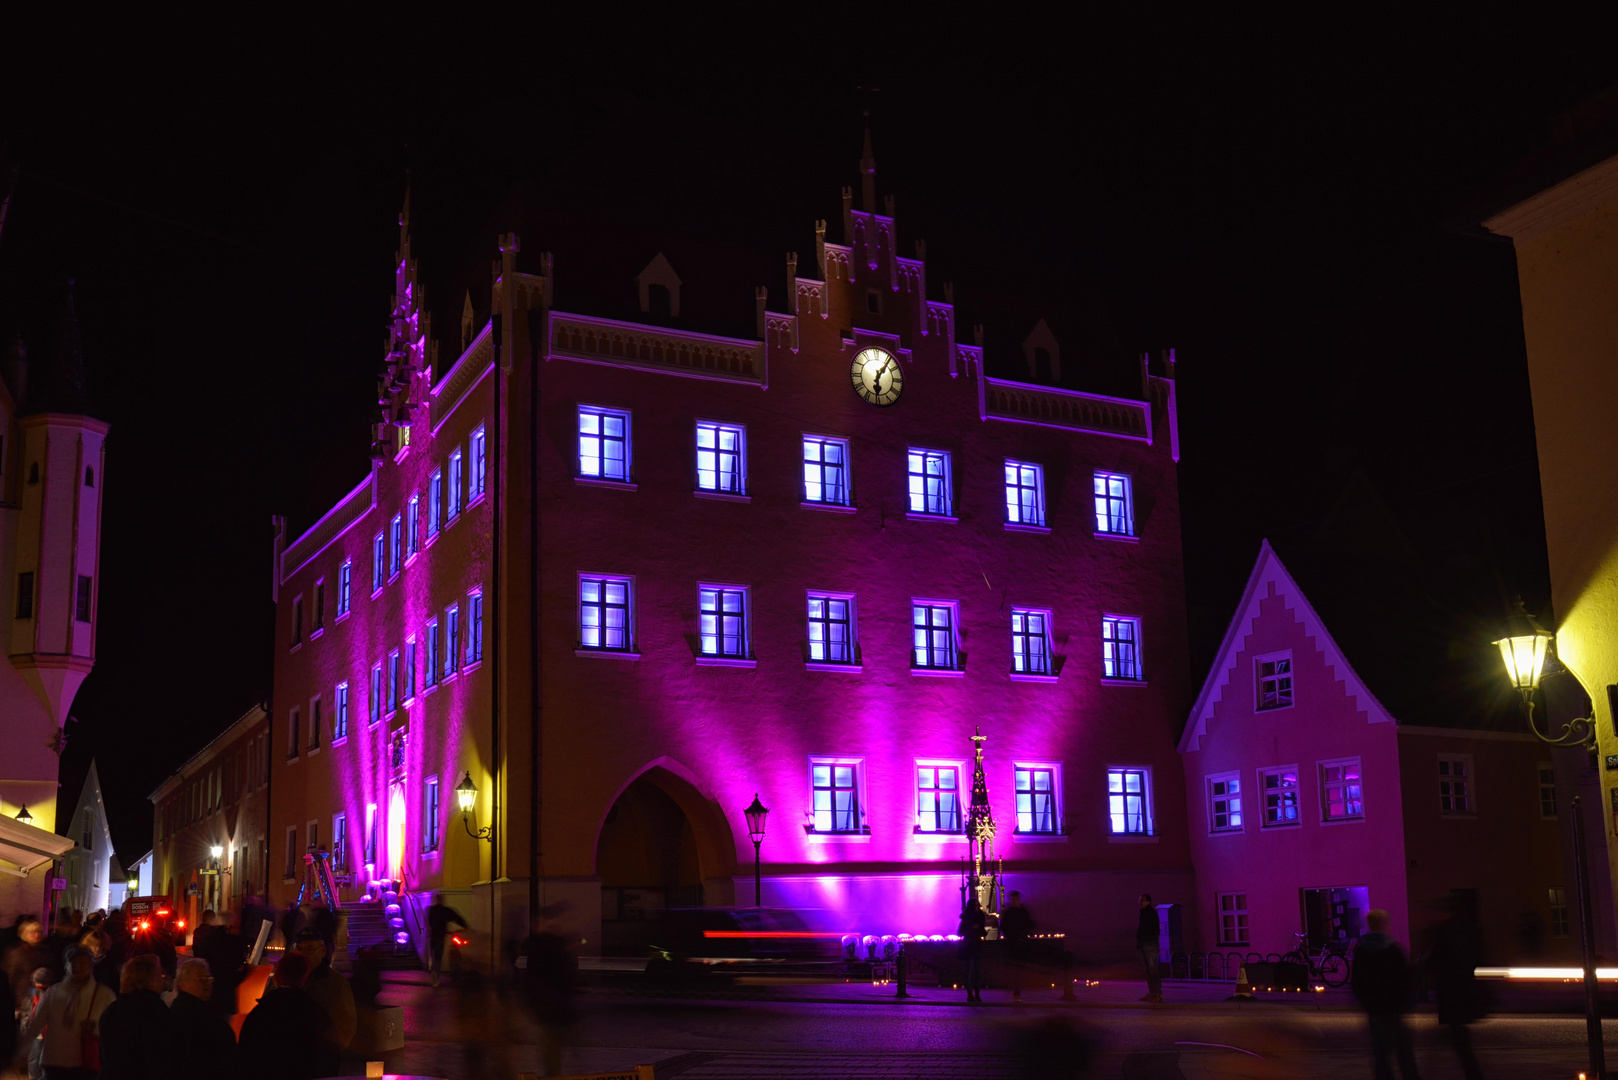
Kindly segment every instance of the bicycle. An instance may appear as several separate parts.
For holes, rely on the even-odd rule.
[[[1318,976],[1327,987],[1337,988],[1347,984],[1351,976],[1351,965],[1347,942],[1327,941],[1317,951],[1311,949],[1307,933],[1295,933],[1298,946],[1281,957],[1281,962],[1305,966],[1311,976]]]

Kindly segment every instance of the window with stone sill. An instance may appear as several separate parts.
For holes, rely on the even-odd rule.
[[[860,834],[864,832],[864,817],[860,794],[863,765],[861,761],[845,759],[810,759],[812,804],[810,832],[821,834]]]
[[[1240,832],[1243,828],[1243,821],[1240,776],[1233,772],[1208,777],[1207,781],[1208,787],[1208,805],[1210,832]]]
[[[923,763],[917,766],[917,832],[924,833],[957,834],[962,832],[963,824],[960,781],[961,766],[952,764]]]

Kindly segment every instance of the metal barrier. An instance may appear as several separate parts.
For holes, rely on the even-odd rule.
[[[1223,953],[1215,952],[1173,953],[1170,958],[1168,978],[1188,981],[1231,982],[1237,978],[1238,970],[1243,964],[1262,962],[1258,954],[1243,954],[1235,951]]]

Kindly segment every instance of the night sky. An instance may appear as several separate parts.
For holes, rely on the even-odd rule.
[[[1524,155],[1553,136],[1555,116],[1618,80],[1612,25],[1540,25],[1433,15],[1424,22],[1243,23],[1221,13],[1192,26],[1159,12],[1132,26],[1082,18],[973,27],[936,13],[898,21],[699,25],[630,17],[609,28],[415,23],[391,43],[371,27],[201,43],[195,26],[136,37],[13,34],[0,68],[0,156],[22,170],[0,247],[0,334],[22,333],[37,356],[54,347],[66,278],[75,277],[89,396],[108,422],[98,663],[74,705],[62,796],[71,803],[92,752],[100,761],[117,847],[129,859],[150,848],[149,791],[271,687],[270,514],[286,513],[296,535],[366,473],[372,386],[383,346],[399,200],[411,175],[426,277],[448,283],[491,260],[496,206],[517,183],[590,195],[684,229],[752,239],[778,261],[793,244],[812,273],[813,219],[826,217],[837,240],[840,185],[856,184],[862,109],[871,109],[880,191],[896,195],[902,253],[924,236],[934,299],[951,279],[964,319],[995,325],[996,301],[1058,317],[1096,311],[1117,356],[1078,359],[1099,388],[1113,359],[1175,346],[1180,363],[1181,484],[1195,682],[1199,684],[1265,536],[1296,572],[1350,657],[1397,716],[1413,722],[1493,723],[1505,692],[1479,648],[1512,593],[1545,610],[1549,589],[1513,255],[1508,245],[1467,235],[1465,208]]]

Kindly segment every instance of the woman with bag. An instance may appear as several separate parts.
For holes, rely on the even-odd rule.
[[[93,978],[94,958],[89,951],[78,946],[71,946],[64,951],[64,964],[69,976],[46,991],[21,1040],[26,1047],[43,1031],[44,1035],[43,1058],[46,1080],[95,1080],[100,1070],[99,1022],[103,1012],[115,1000],[116,994]]]

